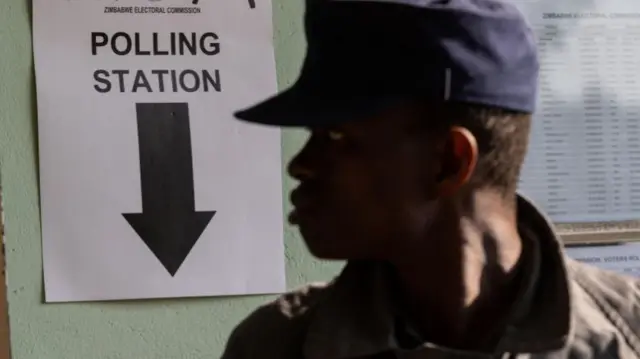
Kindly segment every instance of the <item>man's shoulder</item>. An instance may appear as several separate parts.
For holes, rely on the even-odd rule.
[[[568,258],[567,265],[571,279],[577,288],[573,292],[575,308],[578,312],[592,308],[602,313],[611,324],[623,335],[633,337],[633,342],[640,346],[640,309],[640,279],[573,260]]]
[[[640,279],[629,275],[624,275],[612,270],[603,269],[592,265],[583,263],[572,259],[567,259],[567,265],[571,278],[581,287],[590,294],[606,300],[611,305],[618,307],[622,304],[626,310],[632,309],[636,310],[632,314],[636,315],[640,317]]]
[[[311,283],[282,295],[276,299],[256,309],[233,330],[228,340],[223,359],[250,358],[256,357],[252,353],[259,353],[266,350],[274,354],[276,350],[280,355],[273,357],[286,358],[296,356],[294,351],[299,350],[306,334],[307,325],[314,309],[323,299],[333,286],[333,282],[326,283]]]

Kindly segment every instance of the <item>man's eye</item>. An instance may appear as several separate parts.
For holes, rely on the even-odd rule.
[[[330,140],[335,141],[339,141],[343,140],[345,136],[343,132],[338,131],[334,130],[330,130],[327,132],[327,136],[328,136]]]

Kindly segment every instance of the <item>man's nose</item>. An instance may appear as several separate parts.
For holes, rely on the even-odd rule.
[[[288,169],[288,174],[293,178],[299,181],[311,180],[317,176],[317,170],[313,164],[314,162],[312,156],[312,143],[310,139],[295,157],[289,162]]]
[[[301,166],[291,165],[290,164],[288,172],[291,177],[299,181],[309,180],[313,178],[314,176],[314,172],[309,169]]]

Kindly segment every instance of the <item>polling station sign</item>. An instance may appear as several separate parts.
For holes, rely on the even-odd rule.
[[[108,93],[113,91],[137,93],[142,91],[150,93],[155,92],[185,92],[189,93],[204,92],[222,92],[220,69],[211,69],[207,68],[197,69],[131,69],[127,68],[113,69],[100,68],[94,70],[93,75],[95,83],[93,88],[100,93]],[[141,56],[145,57],[186,56],[217,56],[220,52],[221,46],[218,35],[214,32],[192,33],[173,32],[162,34],[155,32],[144,34],[137,32],[133,33],[119,32],[111,34],[96,31],[91,33],[91,54],[96,57],[102,52],[110,52],[118,56]],[[161,39],[164,34],[168,39]]]
[[[43,256],[46,300],[51,302],[280,293],[285,289],[280,139],[278,130],[235,121],[232,113],[277,92],[272,36],[271,3],[239,0],[96,0],[33,0],[33,33],[38,109]]]

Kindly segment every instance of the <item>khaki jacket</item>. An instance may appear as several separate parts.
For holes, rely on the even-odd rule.
[[[638,280],[576,262],[564,255],[561,243],[555,235],[549,222],[533,204],[523,197],[519,197],[518,208],[521,233],[534,239],[539,253],[539,265],[530,270],[530,280],[519,296],[516,313],[493,354],[458,351],[427,343],[408,349],[401,349],[396,340],[394,318],[396,312],[387,281],[380,264],[364,262],[350,262],[335,280],[326,284],[314,284],[287,294],[255,311],[232,332],[222,359],[313,359],[382,358],[485,359],[549,359],[572,358],[640,359],[640,286]]]

